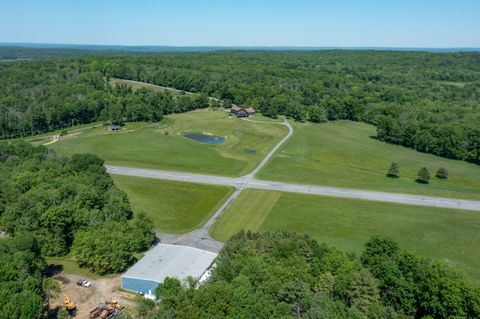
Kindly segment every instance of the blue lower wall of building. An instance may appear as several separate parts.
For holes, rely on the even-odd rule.
[[[151,293],[151,294],[155,294],[155,290],[159,284],[158,282],[148,280],[131,278],[121,276],[121,284],[123,289],[138,292],[142,292],[146,294]]]

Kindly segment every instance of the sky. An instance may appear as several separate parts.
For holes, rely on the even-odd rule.
[[[331,47],[355,47],[476,48],[480,48],[480,0],[270,0],[129,0],[0,0],[0,42],[21,42],[75,44],[203,46],[308,46]]]

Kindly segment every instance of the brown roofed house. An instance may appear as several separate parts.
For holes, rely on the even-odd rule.
[[[232,106],[230,113],[238,117],[248,117],[253,116],[255,115],[255,111],[254,109],[250,107],[246,108],[241,107],[234,105],[236,106]]]

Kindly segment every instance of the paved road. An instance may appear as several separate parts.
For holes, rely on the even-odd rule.
[[[480,211],[480,201],[444,198],[381,192],[334,187],[330,187],[298,184],[261,180],[256,180],[248,175],[236,178],[179,172],[143,169],[127,167],[107,166],[107,171],[112,174],[125,175],[187,182],[228,186],[240,189],[250,188],[307,194],[328,196],[386,202],[446,208],[462,209],[467,210]]]
[[[209,229],[217,219],[241,192],[244,189],[257,189],[337,197],[415,205],[480,211],[480,201],[443,198],[391,193],[332,187],[298,184],[270,181],[256,180],[254,176],[262,169],[280,147],[292,135],[293,129],[287,120],[283,122],[263,122],[266,123],[284,125],[288,126],[288,133],[267,155],[255,169],[250,173],[241,177],[234,178],[221,176],[206,175],[193,173],[146,169],[106,165],[107,173],[122,175],[186,182],[227,186],[236,188],[230,196],[206,223],[200,228],[185,234],[168,234],[156,233],[162,243],[183,245],[194,247],[218,253],[224,244],[215,240],[209,235]],[[246,121],[258,122],[249,119]]]
[[[264,166],[277,150],[291,135],[293,130],[287,120],[281,123],[274,122],[274,124],[284,125],[288,127],[288,134],[278,142],[255,169],[250,173],[240,178],[232,178],[217,176],[209,176],[197,174],[180,173],[164,171],[158,171],[119,167],[113,166],[107,166],[107,171],[112,174],[120,174],[134,176],[140,176],[178,181],[194,182],[208,184],[232,186],[236,189],[217,210],[211,218],[200,228],[185,234],[167,234],[157,233],[157,237],[164,243],[195,247],[201,249],[218,253],[223,246],[223,243],[215,240],[209,235],[209,229],[230,204],[234,201],[244,188],[246,188],[254,179],[254,175]],[[259,121],[247,120],[253,122],[262,122]]]
[[[218,253],[224,244],[211,238],[209,234],[209,229],[217,219],[241,192],[244,189],[258,189],[336,197],[395,203],[446,208],[480,211],[480,201],[443,198],[380,192],[333,187],[328,187],[270,181],[256,180],[254,176],[262,169],[280,147],[286,142],[293,132],[291,125],[286,120],[283,122],[263,122],[263,123],[283,125],[287,126],[288,133],[266,156],[252,172],[244,176],[235,178],[183,172],[156,170],[106,165],[107,173],[114,174],[195,183],[227,186],[234,187],[235,191],[229,197],[207,222],[200,228],[185,234],[168,234],[156,233],[162,243],[166,243],[190,246]],[[254,122],[262,122],[249,119],[244,120]]]
[[[168,244],[174,244],[193,247],[209,251],[218,253],[221,249],[223,247],[223,243],[215,240],[209,235],[209,229],[214,223],[217,219],[224,211],[233,201],[240,193],[243,189],[236,189],[226,201],[222,205],[208,221],[200,228],[184,234],[167,234],[157,233],[157,236],[160,240],[160,242]]]
[[[246,121],[260,123],[283,125],[287,126],[288,130],[287,134],[280,142],[276,144],[261,162],[252,172],[244,176],[249,180],[254,179],[254,177],[266,164],[274,154],[290,137],[293,133],[293,129],[292,127],[286,119],[282,122],[273,122],[257,121],[249,119],[245,119]]]

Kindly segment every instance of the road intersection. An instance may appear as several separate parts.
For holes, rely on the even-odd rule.
[[[286,142],[293,132],[291,125],[286,120],[282,122],[262,122],[268,124],[285,125],[288,129],[287,135],[278,143],[271,150],[256,168],[248,174],[240,177],[227,177],[184,172],[157,170],[128,167],[105,165],[108,173],[113,174],[194,183],[227,186],[236,189],[203,226],[186,234],[168,234],[156,233],[162,243],[185,245],[210,251],[217,252],[223,247],[223,243],[216,241],[209,236],[209,229],[218,218],[244,189],[257,189],[335,197],[395,203],[422,206],[480,211],[480,201],[434,197],[422,196],[408,194],[392,193],[324,186],[308,185],[254,179],[255,175],[261,170],[281,146]],[[261,122],[247,119],[245,120],[255,122]]]

